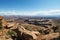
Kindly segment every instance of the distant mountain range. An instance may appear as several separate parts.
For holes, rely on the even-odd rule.
[[[27,16],[15,15],[4,15],[4,17],[9,18],[24,18],[22,19],[29,18],[41,18],[52,19],[60,19],[60,16]]]

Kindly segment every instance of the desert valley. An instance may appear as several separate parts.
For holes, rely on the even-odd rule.
[[[57,18],[42,18],[44,17],[40,18],[28,17],[12,16],[0,16],[0,40],[60,40],[60,18],[55,19]]]

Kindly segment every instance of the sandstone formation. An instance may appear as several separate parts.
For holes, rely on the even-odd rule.
[[[20,32],[19,35],[21,35],[21,36],[25,37],[24,35],[26,35],[26,37],[30,38],[37,39],[38,34],[40,34],[39,32],[36,31],[30,31],[25,29],[24,27],[20,26],[17,28],[18,30]],[[28,36],[28,35],[30,35]],[[30,37],[29,37],[30,36]]]

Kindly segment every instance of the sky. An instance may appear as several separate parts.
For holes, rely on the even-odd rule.
[[[0,0],[0,15],[22,15],[25,16],[23,15],[28,16],[56,16],[60,15],[60,0]]]

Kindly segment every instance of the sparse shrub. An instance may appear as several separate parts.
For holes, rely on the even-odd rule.
[[[60,40],[60,36],[56,38],[56,40]]]
[[[14,30],[10,30],[9,32],[8,30],[8,35],[13,36],[17,36],[17,34]]]
[[[49,34],[48,30],[44,30],[42,29],[43,30],[38,30],[40,33],[46,35],[44,34]]]
[[[7,34],[9,35],[7,35],[10,39],[10,37],[14,40],[18,39],[17,38],[17,34],[14,30],[10,30],[10,32],[9,30]]]
[[[25,20],[24,22],[29,22],[29,20]]]
[[[30,31],[32,31],[30,30],[32,29],[27,26],[24,28]]]
[[[60,28],[57,26],[53,26],[52,28],[54,32],[58,32],[56,31]]]
[[[0,29],[2,29],[3,28],[2,23],[2,21],[0,21]]]
[[[49,34],[49,31],[48,30],[44,30],[43,33],[45,34]]]
[[[36,25],[40,25],[40,23],[36,21],[33,23]]]
[[[44,32],[43,28],[42,30],[38,30],[39,32],[39,33],[43,34],[43,30]]]

